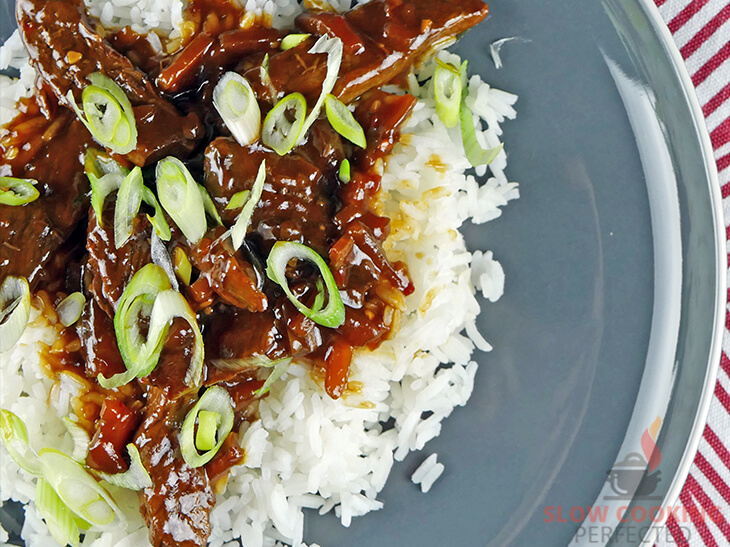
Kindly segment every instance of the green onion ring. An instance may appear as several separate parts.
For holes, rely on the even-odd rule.
[[[213,386],[207,389],[185,417],[180,433],[180,445],[183,458],[188,465],[195,468],[202,466],[212,459],[220,448],[233,427],[234,417],[233,402],[230,395],[223,387]],[[217,441],[211,449],[200,453],[196,447],[195,438],[195,428],[199,413],[204,410],[220,414],[220,422],[217,427],[216,432]]]
[[[244,205],[234,225],[231,229],[231,239],[234,249],[238,250],[242,244],[251,221],[252,216],[255,208],[261,198],[266,176],[266,162],[262,159],[256,178],[252,187],[250,196]]]
[[[156,172],[157,191],[160,202],[167,213],[172,218],[188,240],[194,244],[200,241],[207,229],[205,205],[199,186],[193,178],[184,164],[177,158],[169,156],[157,163]]]
[[[261,111],[254,92],[249,82],[242,76],[235,72],[227,72],[220,79],[213,92],[213,104],[229,130],[238,143],[243,146],[249,145],[258,139],[261,128]]]
[[[468,91],[466,70],[468,61],[464,61],[460,68],[460,73],[462,81],[462,94],[460,116],[460,125],[463,145],[466,157],[472,166],[487,165],[492,162],[503,148],[502,144],[489,149],[482,148],[477,139],[475,126],[472,112],[467,106],[465,101]]]
[[[287,50],[295,47],[304,42],[308,38],[310,37],[310,34],[289,34],[282,39],[280,46],[281,50]]]
[[[438,59],[436,60],[437,66],[433,78],[433,88],[436,110],[439,118],[446,128],[450,128],[455,127],[459,122],[460,111],[462,100],[462,94],[463,84],[461,75],[458,69],[452,65],[443,62]]]
[[[287,154],[299,141],[304,129],[306,113],[306,100],[301,93],[295,92],[286,96],[279,101],[266,116],[263,123],[261,138],[263,144],[274,150],[281,156]]]
[[[27,325],[30,314],[30,289],[26,277],[7,276],[0,287],[0,354],[13,348],[22,335]]]
[[[325,110],[328,120],[333,128],[342,136],[356,145],[362,148],[367,148],[366,136],[362,127],[357,121],[348,107],[333,95],[327,94],[325,100]]]
[[[4,176],[0,178],[0,204],[12,206],[21,206],[33,202],[40,196],[40,192],[35,186],[38,182],[37,180]]]
[[[333,276],[325,261],[317,252],[303,244],[296,242],[277,241],[272,248],[267,261],[267,276],[281,287],[289,299],[301,313],[315,322],[326,327],[335,328],[343,324],[345,320],[345,308]],[[288,264],[291,259],[308,260],[317,266],[324,282],[328,298],[327,306],[322,308],[322,302],[317,306],[310,308],[300,302],[290,290],[286,276],[286,269]]]
[[[86,299],[82,293],[78,292],[74,292],[69,295],[58,304],[56,311],[59,317],[59,320],[64,327],[69,327],[75,324],[81,316],[86,302]]]
[[[82,92],[82,111],[78,106],[70,89],[66,97],[80,120],[87,128],[97,142],[116,153],[122,155],[127,154],[137,147],[137,132],[136,123],[131,103],[119,85],[109,78],[100,73],[93,73],[86,77],[92,84],[85,87]]]

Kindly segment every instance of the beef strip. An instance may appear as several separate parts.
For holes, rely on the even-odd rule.
[[[250,229],[264,245],[267,251],[276,240],[287,240],[301,242],[324,254],[335,237],[330,219],[334,213],[333,190],[320,170],[303,156],[295,153],[282,156],[256,146],[242,147],[234,139],[221,137],[214,140],[207,148],[205,156],[206,185],[213,198],[218,201],[224,220],[232,222],[239,211],[226,211],[224,207],[235,193],[251,189],[262,160],[266,160],[267,175],[262,196],[254,212]]]
[[[192,264],[200,270],[200,275],[204,277],[213,291],[220,297],[223,302],[245,309],[253,311],[264,311],[267,307],[267,300],[265,295],[257,286],[257,275],[251,265],[240,257],[234,250],[228,237],[221,239],[225,230],[222,226],[211,230],[196,244],[192,248],[188,254]]]
[[[421,0],[414,2],[399,0],[373,0],[355,7],[344,15],[325,13],[304,13],[297,18],[296,23],[300,30],[317,35],[327,35],[340,38],[343,43],[343,57],[339,78],[332,92],[347,104],[368,90],[388,83],[419,60],[435,46],[481,22],[487,16],[488,8],[481,0]],[[297,91],[304,94],[308,102],[316,100],[326,73],[326,56],[307,53],[314,42],[313,38],[296,47],[271,56],[269,72],[273,86],[281,95]],[[260,81],[258,66],[245,73],[265,93]]]
[[[88,207],[88,182],[83,170],[85,150],[91,141],[88,134],[72,113],[58,108],[43,112],[38,101],[31,99],[22,103],[22,112],[4,129],[0,143],[0,175],[35,179],[41,195],[37,200],[22,206],[0,205],[0,270],[3,274],[25,276],[35,289],[40,285],[50,286],[62,272],[46,268],[56,252],[83,217]]]
[[[66,96],[71,91],[77,103],[81,105],[81,92],[90,83],[87,78],[90,73],[100,72],[115,81],[127,95],[133,107],[138,133],[138,147],[127,156],[134,163],[141,166],[150,164],[167,155],[186,156],[192,151],[203,136],[204,130],[196,114],[185,116],[157,93],[144,73],[135,67],[129,59],[112,48],[96,30],[97,22],[87,14],[82,0],[17,0],[16,14],[21,35],[30,55],[32,64],[57,96],[59,103],[71,107]]]
[[[113,203],[109,201],[103,212],[103,222],[99,222],[94,212],[90,212],[88,227],[87,243],[88,257],[86,269],[88,288],[99,306],[112,318],[114,314],[116,305],[126,286],[136,272],[151,261],[151,247],[150,242],[151,226],[146,215],[138,214],[133,221],[132,235],[126,243],[119,248],[115,247],[113,221]]]
[[[203,467],[193,468],[186,464],[180,453],[178,434],[184,417],[194,400],[189,398],[169,399],[163,390],[156,387],[150,387],[147,396],[147,404],[144,410],[144,418],[134,441],[139,450],[143,465],[149,473],[153,483],[152,487],[144,489],[141,495],[141,512],[149,528],[150,542],[154,547],[201,547],[205,545],[210,534],[209,514],[215,503],[214,495]]]

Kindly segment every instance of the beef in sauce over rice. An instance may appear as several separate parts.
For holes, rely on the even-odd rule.
[[[488,7],[479,0],[372,0],[343,14],[309,11],[300,15],[289,34],[254,21],[231,0],[192,0],[186,8],[183,38],[163,55],[129,27],[105,30],[80,0],[17,0],[17,24],[37,75],[35,95],[18,103],[19,115],[3,128],[0,143],[0,189],[7,195],[33,194],[32,199],[0,202],[0,282],[19,284],[53,309],[72,295],[78,309],[63,332],[64,346],[48,357],[54,372],[74,373],[87,385],[75,417],[91,439],[85,459],[77,466],[94,479],[121,477],[137,489],[152,546],[205,546],[211,533],[209,514],[231,468],[246,458],[236,435],[242,423],[256,419],[257,404],[292,358],[308,363],[331,399],[346,395],[353,349],[376,348],[396,330],[404,299],[414,289],[405,263],[388,260],[383,249],[391,221],[375,212],[383,166],[416,102],[410,94],[394,94],[381,89],[386,84],[402,84],[411,67],[444,43],[483,20]],[[245,104],[246,118],[255,110],[253,133],[243,140],[224,114]],[[40,454],[41,469],[59,455]],[[65,503],[60,486],[44,477]]]

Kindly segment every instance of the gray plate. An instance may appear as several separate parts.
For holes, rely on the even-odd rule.
[[[347,531],[331,516],[307,518],[305,536],[325,546],[429,546],[566,545],[572,541],[603,545],[612,533],[612,545],[636,545],[643,536],[661,533],[641,511],[674,503],[690,466],[712,394],[719,357],[725,290],[725,256],[718,184],[702,116],[677,53],[650,0],[552,1],[492,0],[489,20],[465,36],[457,47],[475,69],[495,86],[520,94],[518,120],[504,125],[510,163],[508,175],[521,183],[522,198],[507,207],[502,218],[485,226],[466,228],[471,246],[493,249],[507,274],[506,294],[498,303],[486,305],[480,326],[496,350],[477,357],[482,365],[470,404],[446,420],[442,436],[395,468],[381,497],[386,509],[355,520]],[[437,452],[447,468],[428,496],[422,494],[407,478],[430,452]],[[657,443],[662,459],[649,477],[643,465],[621,466],[626,456],[645,457],[640,438],[658,417],[662,421]],[[496,70],[487,52],[494,39],[519,36],[501,49],[505,68]],[[582,526],[580,507],[605,507],[606,517]],[[638,509],[619,527],[615,510],[624,505]],[[12,26],[2,11],[3,38]],[[6,507],[0,514],[4,523],[12,516]]]

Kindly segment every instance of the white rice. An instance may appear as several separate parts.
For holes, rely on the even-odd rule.
[[[302,365],[294,364],[260,404],[260,419],[241,431],[241,442],[247,453],[245,464],[231,471],[226,493],[220,497],[211,515],[213,530],[209,545],[273,546],[277,541],[303,546],[303,508],[317,509],[321,515],[333,510],[346,527],[353,518],[383,507],[378,497],[395,462],[422,448],[440,433],[442,420],[470,399],[478,364],[471,358],[475,348],[488,352],[492,347],[477,330],[475,321],[481,309],[476,290],[493,303],[504,289],[504,272],[490,251],[470,253],[458,228],[468,219],[477,224],[499,217],[503,205],[519,196],[517,186],[505,177],[506,155],[503,151],[489,167],[487,182],[480,185],[467,171],[458,129],[448,130],[437,119],[429,85],[417,85],[433,72],[434,62],[417,69],[409,89],[419,101],[383,171],[381,213],[391,218],[391,235],[385,246],[390,259],[406,261],[416,290],[408,297],[398,333],[375,351],[357,351],[349,379],[363,385],[360,393],[332,401]],[[0,407],[13,411],[25,421],[34,447],[51,446],[71,451],[71,441],[59,418],[69,414],[74,382],[56,382],[43,374],[37,352],[56,337],[56,328],[39,316],[12,351],[0,355]],[[181,0],[87,0],[90,10],[108,25],[132,24],[140,32],[156,26],[163,33],[173,33],[182,19]],[[2,447],[0,451],[0,499],[26,503],[22,537],[29,547],[55,545],[34,506],[35,480],[20,469]],[[482,130],[477,135],[485,146],[497,146],[501,135],[500,123],[515,116],[515,96],[493,88],[472,75],[467,102]],[[0,50],[0,68],[20,68],[20,80],[0,80],[0,123],[12,119],[15,100],[31,92],[34,75],[16,33]],[[113,490],[129,519],[128,529],[86,536],[82,545],[90,547],[149,545],[134,493]],[[257,15],[268,14],[276,26],[287,26],[302,8],[289,0],[247,0],[244,7]],[[412,477],[426,493],[445,468],[432,454]],[[458,64],[458,57],[441,51],[441,59]],[[349,8],[349,0],[330,3],[341,9]],[[383,431],[383,422],[394,419],[395,427]],[[0,529],[0,540],[5,541],[5,532]]]

